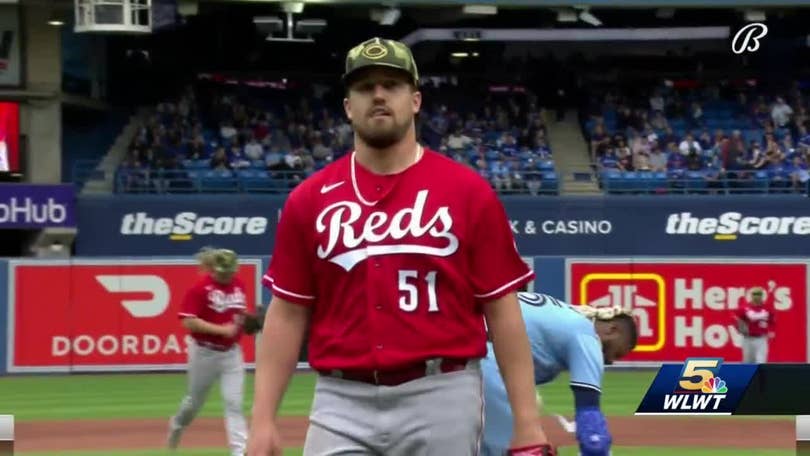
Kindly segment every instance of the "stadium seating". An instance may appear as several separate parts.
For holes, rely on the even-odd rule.
[[[133,143],[130,155],[117,170],[115,191],[123,193],[186,192],[222,193],[227,192],[253,192],[282,193],[290,191],[299,182],[351,149],[351,128],[342,120],[343,114],[326,110],[324,101],[309,98],[239,97],[229,93],[214,93],[204,105],[194,91],[187,91],[179,99],[159,105],[152,123],[145,125],[141,137]],[[477,171],[491,182],[496,191],[506,194],[525,193],[537,195],[555,195],[559,193],[559,180],[550,149],[545,143],[529,144],[528,135],[545,129],[542,124],[496,130],[493,117],[487,118],[482,105],[468,102],[462,104],[468,111],[427,113],[428,121],[422,128],[424,141],[432,148]],[[249,155],[246,143],[253,137],[262,147],[261,156]],[[227,122],[242,114],[242,126],[229,131]],[[540,112],[523,111],[527,125],[531,116],[540,117]],[[226,155],[222,163],[214,163],[217,150]],[[473,114],[479,120],[471,121]],[[144,151],[151,148],[151,155]]]
[[[605,103],[597,116],[590,116],[583,124],[584,133],[589,140],[599,141],[597,127],[601,127],[608,139],[618,135],[624,138],[628,146],[638,137],[652,135],[652,142],[667,154],[667,169],[633,170],[632,158],[622,164],[620,159],[613,154],[591,151],[600,186],[608,194],[710,193],[714,194],[810,192],[810,181],[807,174],[807,167],[810,160],[810,135],[798,135],[798,126],[792,123],[780,128],[773,128],[769,104],[767,115],[756,116],[755,105],[764,100],[759,98],[745,106],[736,101],[695,97],[685,99],[687,105],[697,101],[703,114],[694,120],[689,114],[679,116],[667,115],[665,124],[671,129],[671,137],[665,128],[646,128],[641,131],[620,124],[620,106]],[[690,133],[696,141],[705,132],[709,133],[711,141],[702,141],[695,166],[685,166],[686,156],[677,157],[678,152],[667,151],[667,144],[657,143],[660,138],[668,138],[679,146]],[[720,134],[724,138],[732,137],[736,130],[744,144],[744,162],[724,168],[723,143],[715,140],[715,135]],[[764,154],[770,131],[784,159],[771,159],[758,167],[747,164],[753,155],[753,142],[759,143]],[[647,118],[637,123],[649,123],[655,114],[646,104],[648,100],[633,100],[636,107],[642,106]],[[607,149],[613,149],[616,145],[610,140]],[[776,96],[764,98],[772,102]],[[791,144],[783,143],[787,138]]]

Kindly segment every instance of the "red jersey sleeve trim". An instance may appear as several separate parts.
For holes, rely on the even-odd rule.
[[[495,296],[527,279],[529,279],[534,275],[534,271],[530,270],[525,274],[509,282],[494,290],[487,293],[473,295],[477,298],[487,298]]]
[[[292,301],[301,300],[314,300],[316,296],[312,296],[300,294],[290,291],[284,289],[277,286],[278,285],[272,284],[272,290],[276,292],[281,296],[286,298],[287,297],[293,298]]]
[[[191,317],[197,317],[197,315],[192,313],[180,312],[179,311],[178,316],[182,318]]]

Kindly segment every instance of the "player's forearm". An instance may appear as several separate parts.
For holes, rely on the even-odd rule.
[[[257,349],[254,388],[254,403],[253,416],[259,419],[272,419],[276,416],[281,400],[296,367],[308,321],[308,309],[280,299],[274,298],[267,310],[261,340]]]
[[[196,317],[192,317],[190,318],[184,318],[183,323],[184,327],[190,331],[196,333],[216,335],[224,336],[225,330],[225,326],[208,322]]]
[[[515,295],[508,295],[503,298],[488,304],[486,308],[486,316],[488,328],[491,335],[496,358],[507,392],[515,422],[537,421],[539,414],[536,403],[536,392],[534,382],[533,362],[528,338],[518,303]]]

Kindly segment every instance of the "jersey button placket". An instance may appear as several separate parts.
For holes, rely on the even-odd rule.
[[[374,365],[378,366],[383,357],[381,353],[384,348],[382,337],[380,319],[384,317],[381,314],[382,309],[380,292],[382,292],[379,285],[382,281],[384,272],[379,258],[371,256],[369,259],[367,282],[368,289],[373,291],[367,295],[369,299],[368,305],[370,309],[369,315],[370,339],[372,351],[372,357]]]

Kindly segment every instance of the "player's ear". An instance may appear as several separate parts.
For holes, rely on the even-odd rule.
[[[420,91],[416,90],[415,89],[412,93],[412,103],[413,113],[416,114],[420,112],[422,101],[422,95]]]
[[[344,110],[346,115],[349,120],[352,120],[352,117],[350,109],[350,101],[348,97],[348,96],[343,99],[343,104]]]

